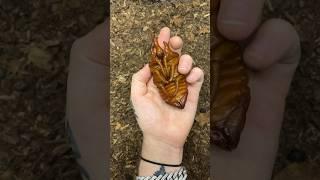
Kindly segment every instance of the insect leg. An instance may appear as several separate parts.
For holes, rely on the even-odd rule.
[[[164,75],[159,72],[159,69],[156,69],[152,72],[157,76],[155,77],[161,81],[160,83],[166,83],[164,84],[170,83],[162,76]]]
[[[165,79],[167,77],[166,64],[164,68],[160,60],[156,60],[157,64],[159,65],[162,72],[163,76],[165,76]]]
[[[176,78],[175,83],[176,87],[174,95],[175,97],[177,95],[179,87],[179,78]]]
[[[174,77],[174,74],[176,69],[176,65],[174,64],[172,64],[170,70],[170,76],[169,81],[172,81]]]
[[[160,84],[159,86],[163,93],[168,97],[170,96],[163,84]]]
[[[167,73],[169,73],[168,70],[168,61],[167,63],[168,59],[167,61],[168,55],[168,51],[169,47],[168,42],[167,44],[164,40],[163,45],[164,43],[164,53],[165,51],[164,55],[165,54],[163,59],[163,63],[166,71],[166,77],[170,77],[170,74]]]

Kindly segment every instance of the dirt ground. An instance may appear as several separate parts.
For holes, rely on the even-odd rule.
[[[75,39],[87,33],[103,20],[106,14],[105,2],[100,0],[87,1],[83,0],[0,0],[0,140],[0,180],[7,180],[47,180],[56,179],[79,180],[79,172],[67,142],[64,129],[66,80],[68,71],[67,67],[70,48]],[[132,179],[139,151],[141,135],[128,100],[129,94],[129,80],[132,74],[148,61],[148,55],[151,43],[150,34],[157,32],[164,25],[170,26],[175,34],[181,35],[185,42],[184,52],[192,55],[199,66],[208,72],[209,43],[208,18],[207,14],[209,10],[205,0],[182,3],[152,4],[160,1],[135,0],[137,1],[113,0],[112,22],[117,22],[111,32],[111,77],[112,115],[111,120],[112,134],[112,171],[114,179]],[[273,0],[265,8],[265,17],[280,17],[288,20],[295,25],[301,37],[302,47],[302,58],[293,82],[287,101],[287,106],[280,141],[280,147],[274,170],[275,180],[320,178],[320,40],[320,5],[317,0]],[[205,98],[209,93],[209,87],[205,86],[202,91],[197,119],[186,145],[185,163],[190,172],[190,177],[202,177],[207,180],[208,164],[208,137],[209,130],[206,115],[210,106]],[[163,13],[162,20],[153,15],[152,10]],[[207,75],[205,84],[209,84]],[[191,166],[192,162],[198,166]]]
[[[112,134],[111,139],[112,155],[111,170],[113,179],[118,179],[133,178],[138,160],[141,146],[141,133],[137,125],[129,97],[131,76],[149,61],[152,38],[152,36],[157,34],[161,28],[167,26],[171,28],[172,34],[181,36],[184,41],[183,53],[189,53],[193,58],[196,65],[202,68],[205,72],[209,72],[209,28],[209,1],[205,0],[182,2],[147,3],[140,1],[132,1],[118,0],[112,1],[111,10],[111,97],[111,124]],[[190,179],[197,179],[201,177],[205,179],[209,179],[209,161],[208,157],[209,139],[209,123],[207,118],[200,116],[199,120],[195,123],[185,148],[184,159],[184,163],[188,169]],[[201,93],[201,101],[199,108],[204,115],[209,109],[209,99],[204,98],[209,96],[209,76],[206,76],[205,85]]]

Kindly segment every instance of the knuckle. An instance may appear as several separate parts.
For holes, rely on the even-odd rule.
[[[261,56],[260,54],[255,51],[251,49],[249,49],[244,52],[243,57],[245,62],[252,70],[257,71],[262,70],[268,67],[272,62],[269,62],[270,58],[265,56]]]
[[[75,41],[72,45],[71,50],[71,54],[74,54],[83,53],[84,47],[84,43],[82,39],[81,38],[76,40]]]
[[[280,32],[290,35],[292,40],[297,43],[301,41],[300,40],[299,35],[297,31],[291,23],[283,19],[279,18],[274,18],[267,21],[266,24],[270,25],[272,24],[274,28],[275,28]]]
[[[200,76],[201,74],[201,78],[204,74],[204,73],[202,69],[198,67],[195,67],[195,71],[199,73]]]
[[[198,78],[199,76],[198,81],[198,82],[202,82],[204,79],[204,72],[201,68],[197,67],[195,67],[194,70],[195,73],[198,74]]]
[[[109,56],[101,55],[100,51],[97,52],[94,50],[99,49],[102,47],[98,44],[97,43],[97,47],[94,49],[91,47],[89,41],[88,36],[84,36],[80,38],[74,41],[74,42],[72,45],[70,52],[71,61],[77,61],[81,59],[83,59],[87,61],[100,64],[104,66],[110,67],[109,60]],[[106,54],[109,55],[110,53],[109,49],[107,47],[106,49]]]

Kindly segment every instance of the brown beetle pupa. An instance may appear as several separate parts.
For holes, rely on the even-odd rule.
[[[153,38],[153,45],[151,51],[151,59],[149,65],[151,72],[153,76],[153,81],[159,90],[160,95],[165,102],[173,106],[183,109],[185,105],[188,93],[187,87],[186,76],[178,72],[179,54],[172,50],[167,42],[163,42],[164,44],[164,49],[161,48],[158,42],[158,38]]]

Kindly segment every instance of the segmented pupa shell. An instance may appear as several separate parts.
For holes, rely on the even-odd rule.
[[[247,69],[244,64],[242,57],[242,51],[238,44],[222,37],[219,33],[216,26],[216,21],[219,4],[219,0],[214,0],[210,7],[213,9],[213,15],[211,18],[211,25],[213,26],[211,36],[211,60],[210,64],[211,72],[210,90],[211,98],[210,124],[211,130],[211,142],[225,150],[232,150],[236,148],[239,142],[241,133],[244,127],[246,115],[250,100],[250,90],[248,86],[248,78]]]
[[[178,72],[179,54],[172,50],[167,42],[163,42],[164,44],[164,49],[161,48],[158,42],[158,38],[153,38],[153,45],[151,51],[151,59],[149,65],[153,77],[153,81],[159,90],[160,95],[165,102],[173,106],[183,109],[185,105],[188,93],[187,87],[186,76]]]

